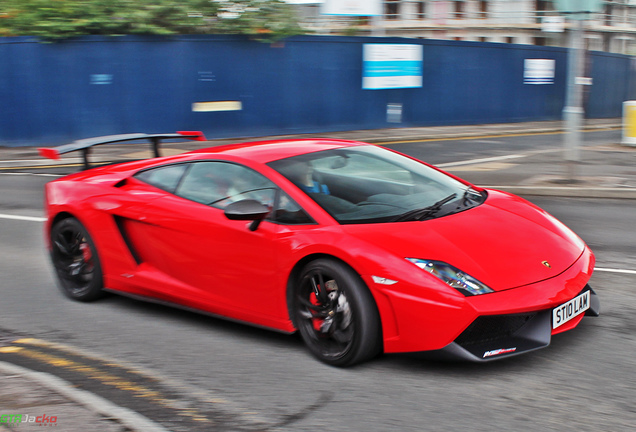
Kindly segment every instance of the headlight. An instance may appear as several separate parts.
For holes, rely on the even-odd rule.
[[[453,266],[444,262],[438,261],[426,260],[414,258],[405,258],[409,261],[416,265],[420,268],[434,275],[451,287],[457,290],[466,296],[471,296],[495,292],[493,290],[476,279]]]

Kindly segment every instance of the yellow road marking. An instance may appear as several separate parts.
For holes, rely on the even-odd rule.
[[[129,373],[139,375],[150,381],[157,381],[155,378],[148,376],[142,372],[129,367],[125,365],[114,362],[106,362],[101,358],[84,354],[77,351],[68,346],[35,338],[23,338],[12,341],[13,343],[45,347],[53,349],[79,357],[100,362],[107,366],[118,368],[125,370]]]
[[[550,132],[533,132],[484,135],[476,136],[431,138],[406,140],[386,141],[382,141],[373,143],[377,145],[386,145],[412,143],[423,142],[448,141],[473,140],[513,137],[533,136],[563,134],[567,131],[552,131]],[[70,163],[68,164],[33,166],[7,167],[0,167],[0,171],[7,170],[32,170],[57,168],[80,167],[84,165],[81,163]],[[606,127],[597,129],[583,130],[584,133],[606,131],[619,130],[623,127]],[[94,163],[90,166],[96,166],[110,162],[104,162],[102,163]]]
[[[59,168],[74,167],[78,167],[83,166],[83,164],[75,163],[71,164],[48,165],[32,166],[28,166],[6,167],[0,167],[0,170],[16,170],[21,169],[19,170],[30,169],[40,169]]]
[[[117,388],[135,393],[143,397],[150,397],[154,402],[163,403],[162,399],[158,397],[158,393],[117,376],[109,374],[91,366],[86,365],[61,357],[26,348],[22,348],[19,352],[23,356],[38,360],[53,366],[66,368],[86,375],[103,383]]]
[[[464,172],[468,171],[472,172],[477,171],[485,172],[494,171],[498,171],[512,168],[520,164],[509,163],[503,162],[491,162],[489,163],[479,163],[467,165],[459,166],[451,166],[443,169],[448,171],[455,172]]]
[[[49,345],[44,341],[33,338],[24,338],[13,341],[13,343],[24,344],[28,344],[45,346]]]
[[[81,363],[59,356],[45,353],[37,350],[19,346],[0,347],[0,353],[16,353],[22,356],[40,361],[46,364],[71,370],[80,373],[105,385],[113,387],[123,391],[133,393],[135,397],[145,398],[160,406],[176,410],[182,415],[190,418],[195,421],[212,423],[214,421],[192,408],[181,408],[176,405],[175,400],[164,397],[160,392],[118,376],[106,372],[98,368]],[[24,345],[39,346],[53,349],[80,357],[86,358],[90,360],[101,361],[100,359],[83,355],[75,352],[71,349],[58,344],[34,338],[23,338],[12,341],[14,343]],[[144,376],[141,372],[135,371],[113,362],[102,362],[106,365],[118,368],[131,373]]]
[[[375,144],[386,145],[408,143],[426,142],[445,141],[473,140],[488,139],[511,137],[528,136],[561,134],[566,133],[563,131],[556,131],[552,132],[539,132],[517,133],[493,135],[468,136],[458,137],[452,137],[432,138],[420,139],[404,140],[390,141],[378,142]]]
[[[15,353],[20,351],[24,348],[21,347],[9,346],[5,347],[0,347],[0,353]]]
[[[378,142],[375,144],[385,145],[422,142],[447,141],[472,140],[489,139],[512,137],[548,135],[563,134],[567,131],[551,131],[549,132],[531,132],[519,133],[497,134],[474,136],[456,137],[434,138],[402,140]],[[593,132],[617,130],[622,129],[619,127],[606,127],[608,128],[603,128],[581,131],[586,133]]]

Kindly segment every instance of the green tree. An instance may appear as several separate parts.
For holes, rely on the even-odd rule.
[[[0,0],[0,36],[36,36],[49,41],[84,35],[110,35],[143,34],[165,35],[176,34],[247,34],[258,40],[273,41],[292,35],[301,33],[294,10],[290,5],[279,0]]]

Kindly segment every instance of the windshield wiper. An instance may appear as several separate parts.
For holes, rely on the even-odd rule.
[[[458,194],[454,193],[429,206],[420,209],[416,209],[408,211],[392,219],[391,218],[391,222],[414,221],[420,221],[435,214],[439,212],[442,206],[456,198]]]

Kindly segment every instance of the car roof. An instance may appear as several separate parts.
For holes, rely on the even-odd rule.
[[[137,171],[166,164],[218,158],[239,161],[249,161],[264,164],[277,160],[318,151],[347,147],[369,145],[369,144],[355,141],[328,139],[299,139],[295,140],[282,140],[260,141],[232,144],[205,148],[175,155],[100,166],[87,170],[68,175],[58,180],[86,181],[91,178],[95,181],[117,181],[123,177]]]
[[[294,140],[280,140],[260,141],[226,145],[206,148],[186,153],[189,154],[208,154],[213,157],[220,154],[228,155],[249,160],[260,163],[268,163],[277,160],[318,151],[363,145],[370,145],[365,143],[347,140],[327,139],[296,139]]]

